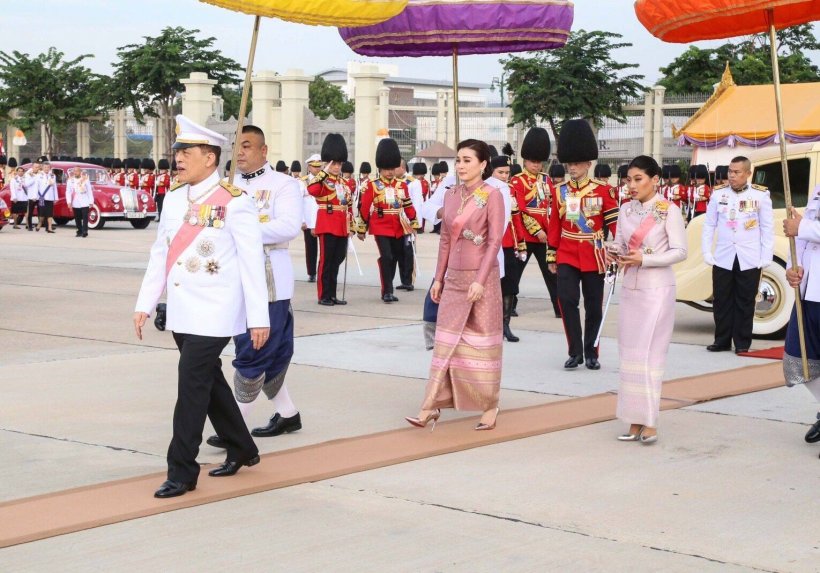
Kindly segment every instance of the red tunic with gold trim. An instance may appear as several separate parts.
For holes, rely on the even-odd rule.
[[[705,213],[712,193],[712,188],[708,185],[703,184],[692,188],[692,196],[694,204],[694,210],[695,214],[701,214]]]
[[[154,192],[156,178],[153,173],[149,172],[142,175],[140,179],[140,188],[146,193],[153,196]]]
[[[349,189],[352,194],[355,194],[356,190],[356,180],[351,177],[349,178],[343,178],[344,183],[348,186]]]
[[[352,195],[346,183],[339,177],[328,174],[321,170],[315,178],[311,179],[307,187],[308,193],[315,198],[318,208],[315,230],[315,234],[330,234],[340,237],[345,237],[349,235],[351,228],[351,223],[349,215],[351,206]]]
[[[426,201],[430,193],[430,185],[428,181],[425,177],[420,178],[420,179],[422,190],[422,198]]]
[[[170,187],[171,180],[170,179],[170,175],[167,173],[161,173],[157,176],[156,183],[156,195],[163,195],[167,192]]]
[[[604,255],[603,251],[604,227],[608,228],[610,237],[614,238],[619,209],[617,191],[603,181],[587,178],[581,181],[568,181],[559,186],[553,196],[548,235],[549,250],[547,257],[548,261],[572,266],[584,272],[605,272]]]
[[[524,229],[524,234],[519,236],[519,241],[525,241],[529,243],[536,243],[541,242],[534,236],[540,231],[548,232],[549,224],[548,218],[552,196],[554,192],[549,181],[543,177],[524,170],[519,174],[513,177],[510,183],[511,193],[517,204],[521,214],[521,219]]]
[[[126,183],[129,188],[135,189],[139,188],[139,181],[140,177],[138,173],[136,171],[126,174]]]
[[[115,185],[120,186],[125,186],[126,180],[126,175],[124,171],[119,171],[113,175],[113,181]]]
[[[357,233],[364,233],[368,231],[371,235],[400,238],[419,228],[417,217],[406,183],[396,179],[389,180],[381,177],[368,183],[361,195],[359,217],[357,224]]]

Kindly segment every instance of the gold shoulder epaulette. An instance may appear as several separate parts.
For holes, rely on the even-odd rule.
[[[715,186],[713,189],[713,191],[715,191],[727,188],[730,185],[726,184],[720,184],[722,185]]]
[[[221,186],[230,193],[232,197],[237,197],[241,196],[244,192],[243,190],[236,186],[227,182],[227,180],[222,180],[220,183]]]
[[[299,178],[300,181],[308,181],[308,180],[310,176],[306,174],[300,177]]]
[[[602,180],[594,178],[590,178],[590,182],[595,184],[599,186],[608,186],[608,183]]]
[[[754,184],[751,184],[751,187],[756,190],[767,192],[769,191],[767,187],[762,185],[756,184],[752,183]]]
[[[171,192],[177,189],[186,185],[188,185],[185,183],[178,182],[170,187],[169,192]]]

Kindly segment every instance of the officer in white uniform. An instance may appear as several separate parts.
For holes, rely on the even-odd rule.
[[[303,202],[303,223],[302,227],[304,236],[306,264],[309,282],[316,282],[318,251],[318,238],[314,233],[317,221],[318,205],[315,200],[307,191],[307,187],[315,176],[319,173],[323,165],[320,154],[313,154],[306,161],[308,173],[298,179],[301,187]]]
[[[800,286],[807,360],[809,365],[809,380],[804,379],[796,316],[794,309],[787,330],[783,366],[786,385],[791,386],[803,383],[816,399],[820,403],[820,184],[814,190],[802,217],[793,209],[791,218],[784,219],[784,233],[790,237],[796,237],[797,264],[792,263],[787,271],[787,279],[792,287]],[[820,411],[816,420],[805,436],[805,441],[811,443],[820,442]]]
[[[747,158],[740,156],[733,159],[729,168],[729,186],[714,189],[708,204],[702,234],[702,251],[705,262],[712,266],[715,332],[714,342],[706,348],[710,351],[721,351],[730,350],[733,341],[736,353],[747,352],[751,344],[756,299],[762,270],[773,261],[773,225],[772,204],[767,188],[748,183],[751,172],[751,163]],[[717,242],[713,254],[712,247],[715,231],[717,231]]]
[[[154,494],[162,498],[181,495],[195,488],[200,468],[196,460],[206,417],[210,419],[217,432],[227,442],[227,458],[223,464],[210,472],[211,476],[232,476],[244,465],[251,466],[259,461],[258,450],[251,437],[221,369],[220,355],[232,336],[243,334],[249,327],[253,348],[261,348],[269,337],[268,296],[265,275],[263,243],[257,210],[252,199],[239,189],[220,180],[217,168],[224,137],[178,114],[177,122],[178,135],[174,147],[180,182],[167,195],[133,318],[137,337],[142,339],[142,328],[163,292],[167,290],[167,324],[179,349],[178,394],[173,423],[173,435],[168,451],[168,479]]]
[[[66,181],[66,190],[65,199],[67,204],[71,206],[75,216],[76,232],[77,237],[88,237],[88,224],[89,208],[94,202],[93,190],[88,176],[84,173],[80,167],[74,167],[71,174]]]
[[[43,185],[44,177],[41,171],[41,164],[35,163],[25,174],[23,178],[23,185],[27,196],[28,204],[28,209],[26,222],[28,232],[33,230],[32,218],[38,202],[40,187]]]
[[[255,125],[245,125],[241,135],[234,184],[245,191],[255,202],[266,258],[265,264],[268,289],[268,309],[272,334],[264,346],[257,350],[252,347],[250,333],[244,333],[234,338],[236,353],[234,383],[235,397],[245,419],[261,390],[273,402],[274,414],[267,426],[253,429],[252,435],[256,437],[276,436],[301,429],[300,413],[290,398],[285,382],[285,377],[294,349],[293,339],[294,325],[291,301],[294,291],[294,272],[288,249],[289,243],[300,234],[303,217],[302,193],[297,179],[273,169],[266,159],[268,152],[263,131]],[[207,443],[212,446],[223,448],[228,445],[221,437],[215,435],[208,438]]]

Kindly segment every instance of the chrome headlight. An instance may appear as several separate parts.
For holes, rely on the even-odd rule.
[[[149,199],[149,197],[148,195],[143,193],[144,194],[140,194],[140,200],[147,203]]]
[[[112,195],[112,202],[116,204],[120,202],[121,199],[119,195],[115,194],[116,195]]]

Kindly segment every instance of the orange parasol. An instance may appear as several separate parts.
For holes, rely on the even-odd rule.
[[[379,23],[400,13],[406,6],[408,0],[199,0],[203,2],[255,16],[251,43],[240,105],[235,142],[239,141],[247,107],[247,101],[261,17],[276,17],[288,21],[313,25],[356,27]],[[236,170],[238,148],[235,143],[228,181],[232,182]]]
[[[820,0],[636,0],[635,9],[638,19],[653,35],[666,42],[685,43],[700,40],[719,39],[768,32],[769,37],[775,95],[778,133],[781,156],[785,202],[790,217],[792,205],[788,168],[778,60],[776,50],[776,30],[820,19]],[[802,306],[799,287],[795,287],[796,310],[804,379],[809,381],[809,368],[806,353]],[[790,238],[791,260],[797,261],[795,238]]]

